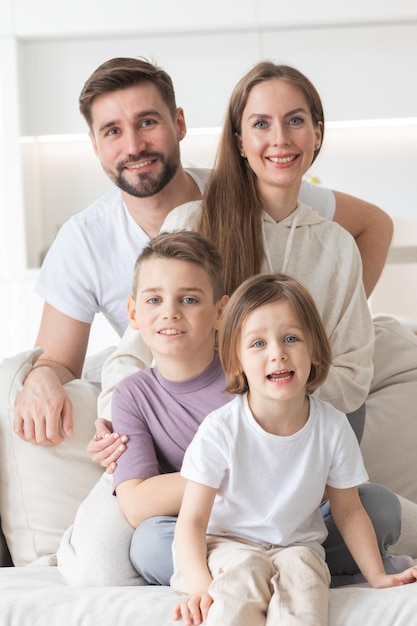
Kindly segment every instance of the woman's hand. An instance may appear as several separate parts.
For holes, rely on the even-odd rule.
[[[113,432],[111,422],[102,418],[98,418],[95,422],[96,432],[94,436],[87,445],[87,450],[91,455],[93,461],[106,468],[107,473],[112,474],[115,470],[117,466],[117,461],[126,449],[126,444],[128,440],[127,436]]]

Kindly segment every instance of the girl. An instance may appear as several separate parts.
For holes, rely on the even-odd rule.
[[[417,577],[417,566],[391,576],[385,573],[371,522],[361,504],[356,487],[367,478],[357,440],[345,416],[329,404],[310,395],[326,378],[331,362],[330,346],[313,300],[305,288],[295,279],[278,273],[251,277],[238,288],[225,309],[219,333],[219,354],[226,376],[228,393],[240,394],[225,406],[213,412],[203,421],[185,454],[181,472],[187,482],[175,533],[174,547],[178,565],[170,583],[174,589],[188,594],[174,610],[174,619],[183,618],[185,625],[205,623],[219,626],[252,626],[284,624],[317,626],[327,624],[329,576],[322,545],[327,532],[319,508],[326,488],[338,528],[368,582],[378,588],[414,582]]]

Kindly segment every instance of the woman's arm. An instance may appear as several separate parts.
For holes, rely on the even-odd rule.
[[[116,492],[119,504],[127,520],[134,529],[145,520],[157,516],[177,516],[179,512],[183,496],[186,481],[182,478],[178,472],[158,475],[145,479],[132,479],[121,482],[116,488]]]
[[[108,473],[113,473],[117,466],[117,461],[125,449],[124,445],[128,439],[125,433],[115,433],[113,438],[113,427],[111,421],[111,405],[113,392],[118,383],[129,375],[148,367],[152,364],[152,354],[150,350],[144,343],[140,332],[128,326],[119,344],[112,354],[107,358],[103,365],[101,378],[102,390],[98,399],[98,414],[99,418],[96,422],[96,432],[88,444],[87,451],[92,455],[92,460],[105,467]]]
[[[391,242],[393,233],[393,222],[389,215],[377,206],[352,196],[340,192],[334,191],[336,206],[333,220],[343,227],[354,237],[362,258],[363,272],[363,281],[367,297],[369,298],[382,272]]]
[[[320,254],[314,269],[322,278],[313,281],[311,291],[320,311],[332,349],[332,364],[325,382],[314,394],[318,397],[329,402],[344,413],[349,413],[358,409],[367,398],[373,374],[374,329],[361,278],[362,266],[359,252],[354,242],[345,230],[329,223],[323,223],[320,244],[323,253],[329,262],[320,263]],[[323,292],[319,293],[319,284]]]
[[[183,619],[185,626],[205,622],[212,599],[208,592],[212,579],[207,563],[207,554],[206,531],[216,492],[216,489],[191,481],[187,481],[182,504],[175,531],[174,542],[175,553],[181,576],[185,581],[189,595],[175,607],[173,614],[174,620]]]

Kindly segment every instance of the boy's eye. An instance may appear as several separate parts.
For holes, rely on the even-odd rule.
[[[185,296],[182,301],[186,304],[193,304],[197,302],[197,299],[191,296]]]
[[[158,297],[151,297],[153,298],[149,298],[146,302],[150,304],[156,304],[160,303],[160,298]]]

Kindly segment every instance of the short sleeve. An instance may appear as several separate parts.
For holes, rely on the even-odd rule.
[[[311,183],[307,181],[303,181],[299,194],[299,200],[308,206],[309,206],[321,216],[331,221],[333,220],[336,206],[336,199],[333,191],[327,188]]]
[[[80,233],[75,226],[73,221],[69,220],[61,228],[56,237],[43,262],[35,289],[36,293],[52,306],[61,312],[81,322],[91,323],[99,309],[96,297],[97,289],[95,273],[91,258]]]
[[[185,478],[208,486],[217,489],[219,488],[227,470],[228,465],[227,460],[226,441],[222,442],[218,432],[216,433],[214,428],[211,427],[211,417],[210,415],[205,418],[185,453],[181,471],[181,475]]]

